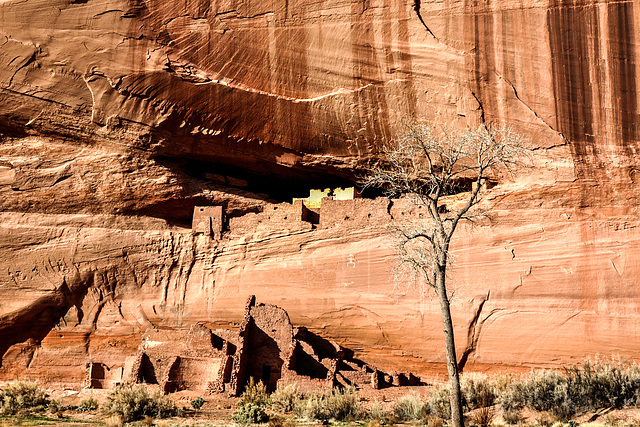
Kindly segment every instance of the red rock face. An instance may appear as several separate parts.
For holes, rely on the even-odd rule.
[[[442,360],[438,307],[419,290],[393,282],[393,248],[381,227],[394,213],[385,201],[354,221],[351,207],[324,213],[316,230],[299,218],[294,222],[273,221],[257,211],[273,212],[272,198],[283,200],[298,191],[353,180],[365,161],[411,117],[472,127],[481,122],[508,122],[538,145],[535,168],[502,180],[486,197],[487,206],[496,212],[491,222],[460,233],[455,247],[457,266],[451,279],[458,291],[454,311],[461,353],[475,366],[558,365],[598,353],[618,353],[636,359],[638,247],[636,171],[638,167],[637,3],[526,0],[521,3],[480,1],[416,2],[393,0],[298,2],[221,1],[7,1],[0,1],[0,306],[0,351],[5,379],[31,370],[35,376],[59,362],[68,368],[67,381],[80,381],[85,364],[94,357],[118,367],[135,351],[140,335],[150,327],[183,328],[200,321],[227,325],[237,323],[248,294],[287,309],[294,324],[307,326],[352,348],[367,362],[425,373]],[[187,229],[195,205],[224,205],[232,230],[217,242]]]

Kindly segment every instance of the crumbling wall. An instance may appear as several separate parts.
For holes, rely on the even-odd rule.
[[[202,324],[195,324],[188,331],[148,329],[143,336],[137,354],[127,359],[124,368],[110,369],[98,361],[88,364],[86,372],[86,383],[92,388],[107,388],[121,381],[157,384],[159,389],[166,393],[184,390],[191,390],[213,393],[227,392],[231,395],[239,395],[251,378],[262,382],[272,391],[284,385],[294,383],[303,391],[311,391],[339,386],[382,387],[397,384],[410,383],[413,376],[400,373],[385,374],[359,360],[353,359],[353,354],[334,342],[323,338],[303,327],[293,328],[287,312],[282,308],[268,304],[256,304],[255,296],[250,296],[245,306],[244,316],[239,331],[221,330],[214,332]]]
[[[85,387],[97,389],[109,389],[123,382],[124,367],[120,366],[116,366],[110,367],[102,363],[91,362],[87,364],[87,375],[84,384]]]
[[[313,229],[309,216],[309,210],[303,205],[302,201],[297,201],[293,204],[287,203],[283,203],[266,206],[262,212],[258,213],[249,213],[242,216],[229,219],[229,229],[232,234],[242,234],[265,231],[276,230],[286,230],[289,232]]]
[[[380,197],[375,199],[366,199],[362,198],[349,200],[336,200],[328,198],[323,199],[319,214],[319,223],[321,228],[325,228],[348,225],[360,227],[367,227],[377,225],[387,225],[391,219],[388,209],[392,202],[387,198]]]
[[[143,382],[149,384],[158,384],[161,390],[165,392],[172,392],[185,389],[189,389],[203,391],[207,390],[210,384],[222,381],[219,377],[220,373],[224,373],[220,366],[227,363],[228,356],[235,351],[235,345],[216,335],[208,328],[201,324],[194,324],[189,331],[179,330],[164,330],[150,329],[143,335],[137,354],[133,357],[127,359],[121,376],[123,381],[132,383]],[[92,363],[88,369],[88,383],[95,388],[103,388],[106,382],[100,377],[100,363]]]
[[[221,364],[224,359],[219,359],[200,357],[201,358],[187,357],[176,357],[174,362],[168,372],[168,375],[163,387],[166,392],[171,392],[183,390],[207,391],[212,379],[218,379]]]
[[[221,239],[223,228],[223,210],[222,206],[195,206],[192,221],[192,229],[194,233],[201,233],[214,239]]]
[[[287,312],[279,307],[272,305],[259,304],[251,308],[250,313],[252,320],[247,350],[251,356],[247,360],[246,374],[248,378],[252,377],[256,380],[260,380],[271,390],[275,390],[282,371],[283,364],[288,355],[288,351],[294,340],[293,329]]]
[[[233,357],[232,371],[231,371],[228,390],[229,394],[235,396],[239,395],[244,387],[245,379],[245,373],[247,354],[247,350],[249,341],[250,325],[252,320],[250,314],[251,309],[255,304],[255,295],[250,295],[245,306],[244,316],[238,334],[237,350]]]

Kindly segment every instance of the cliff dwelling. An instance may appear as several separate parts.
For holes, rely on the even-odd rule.
[[[137,353],[127,358],[124,367],[108,367],[102,363],[92,362],[87,365],[85,385],[91,388],[112,388],[117,384],[125,382],[155,384],[165,393],[188,390],[210,393],[224,393],[234,396],[240,395],[250,378],[264,383],[270,391],[288,384],[295,384],[302,390],[330,389],[336,386],[354,386],[377,389],[391,386],[420,385],[422,381],[411,373],[401,372],[386,373],[353,357],[353,352],[302,327],[293,327],[285,310],[272,304],[256,304],[255,297],[251,295],[246,304],[244,317],[238,331],[222,329],[213,330],[202,324],[193,325],[189,330],[148,330],[143,336]]]

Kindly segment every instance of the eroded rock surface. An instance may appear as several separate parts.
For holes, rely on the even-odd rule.
[[[638,325],[638,178],[637,1],[431,2],[388,0],[306,2],[105,0],[0,0],[0,348],[3,379],[23,374],[80,382],[91,355],[136,353],[141,335],[150,328],[185,328],[202,321],[237,326],[248,294],[286,309],[294,321],[354,349],[359,358],[387,367],[426,372],[443,359],[437,304],[417,289],[393,282],[393,247],[382,226],[404,213],[387,200],[328,205],[315,222],[289,216],[287,206],[275,204],[305,190],[352,181],[366,162],[407,117],[474,126],[482,122],[505,121],[532,139],[537,148],[536,167],[515,177],[503,176],[484,201],[494,212],[491,221],[461,232],[455,244],[455,318],[460,353],[473,365],[557,365],[598,353],[640,357],[635,338]],[[190,232],[189,224],[196,205],[223,205],[229,229],[221,240]]]

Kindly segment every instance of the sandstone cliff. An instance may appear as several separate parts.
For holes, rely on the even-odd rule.
[[[136,350],[140,335],[150,327],[185,327],[198,321],[237,324],[247,294],[286,308],[295,324],[306,325],[358,350],[364,360],[425,372],[443,357],[436,304],[417,289],[393,287],[393,249],[380,225],[396,214],[383,206],[379,222],[341,220],[315,229],[298,224],[237,228],[219,242],[193,233],[187,227],[194,205],[220,204],[234,218],[272,208],[272,203],[310,189],[347,182],[407,116],[474,126],[480,122],[506,121],[531,138],[539,148],[536,168],[515,178],[503,177],[486,201],[496,212],[491,222],[461,233],[456,244],[456,318],[460,349],[477,365],[553,365],[601,352],[640,357],[634,338],[639,319],[636,279],[638,273],[637,168],[638,119],[636,2],[566,0],[509,2],[362,0],[316,2],[105,0],[0,0],[0,317],[0,349],[5,377],[29,367],[34,374],[63,363],[61,375],[78,379],[87,361],[98,355],[117,364]]]

